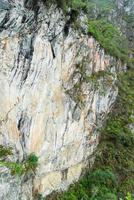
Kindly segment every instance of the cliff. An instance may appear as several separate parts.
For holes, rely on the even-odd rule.
[[[8,167],[0,167],[0,199],[7,200],[23,200],[34,199],[34,195],[38,193],[45,196],[55,190],[65,190],[70,184],[79,179],[84,168],[93,163],[95,151],[99,141],[99,129],[102,125],[111,109],[118,93],[117,83],[117,72],[125,68],[120,61],[105,53],[105,52],[94,38],[77,30],[70,26],[67,28],[67,20],[60,9],[55,5],[47,5],[40,1],[34,5],[28,1],[21,1],[16,0],[12,1],[3,0],[0,4],[0,144],[5,147],[13,147],[13,155],[8,157],[9,161],[23,162],[30,153],[34,153],[38,156],[39,160],[38,166],[35,174],[25,174],[20,177],[12,176]],[[83,23],[81,19],[81,25],[84,29]]]

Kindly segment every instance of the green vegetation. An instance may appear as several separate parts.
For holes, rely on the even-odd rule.
[[[68,8],[72,8],[71,9],[79,12],[81,9],[85,9],[87,5],[87,1],[85,0],[51,0],[47,2],[49,3],[53,2],[57,3],[58,6],[63,9],[63,12],[64,10],[66,14],[68,12]]]
[[[12,152],[12,148],[10,147],[5,147],[1,145],[0,146],[0,160],[3,156],[4,157],[14,154]]]
[[[6,161],[7,157],[8,156],[9,156],[13,155],[12,148],[10,147],[5,147],[1,145],[0,146],[0,167],[6,167],[11,170],[11,174],[13,175],[17,175],[19,176],[27,173],[31,171],[34,172],[35,172],[36,168],[38,164],[38,158],[35,154],[31,153],[27,158],[26,160],[21,163],[22,162],[16,162]]]
[[[33,153],[29,155],[25,162],[25,167],[26,171],[32,170],[34,172],[36,169],[38,165],[38,157]]]
[[[72,0],[69,5],[73,10],[77,10],[86,8],[86,4],[87,5],[85,1],[83,0]]]
[[[105,9],[112,9],[114,5],[114,3],[113,5],[114,0],[92,0],[90,1],[96,5],[96,7],[97,7],[104,10]]]
[[[126,200],[132,200],[132,196],[128,191],[126,198]]]
[[[109,78],[109,80],[112,75],[113,77],[113,74],[107,71],[105,71],[101,70],[97,72],[93,72],[90,76],[84,75],[83,78],[85,81],[86,82],[92,81],[92,83],[98,83],[99,80],[103,78],[103,79],[106,78],[104,79]]]
[[[104,0],[88,0],[90,1],[86,0],[55,0],[59,7],[60,7],[64,10],[65,10],[69,7],[74,10],[79,10],[84,9],[88,10],[86,9],[90,8],[91,4],[94,7],[99,7],[99,8],[104,10],[108,9],[112,9],[113,7],[113,0],[108,0],[110,1]],[[54,0],[51,1],[54,2]]]
[[[95,37],[96,39],[105,50],[107,52],[111,54],[111,55],[121,59],[121,60],[126,61],[128,57],[128,50],[126,46],[125,48],[121,42],[125,40],[121,34],[115,26],[103,20],[100,19],[98,20],[89,21],[88,25],[89,29],[89,33]]]
[[[100,170],[96,170],[92,173],[87,174],[84,178],[80,180],[80,182],[75,184],[75,186],[72,186],[68,192],[67,192],[62,196],[56,197],[56,199],[61,200],[82,200],[80,199],[87,200],[91,199],[94,200],[107,200],[108,198],[112,200],[114,200],[115,195],[112,192],[112,188],[114,188],[114,184],[115,186],[117,181],[115,175],[109,169],[105,170],[98,169]],[[90,195],[90,199],[89,197]]]

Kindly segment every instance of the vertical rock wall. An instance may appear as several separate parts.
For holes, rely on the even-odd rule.
[[[120,62],[106,54],[97,42],[93,38],[78,32],[70,27],[66,33],[65,30],[66,21],[61,11],[55,6],[47,7],[41,2],[31,7],[30,1],[26,3],[18,1],[3,1],[0,4],[0,100],[0,144],[7,146],[12,146],[14,150],[14,157],[11,159],[22,161],[33,151],[39,158],[39,163],[35,176],[23,177],[12,177],[7,169],[2,167],[0,169],[0,199],[5,200],[16,200],[20,199],[24,200],[33,199],[32,195],[36,193],[40,193],[44,195],[50,194],[53,190],[65,189],[74,181],[78,180],[82,171],[92,159],[92,155],[98,144],[99,134],[98,130],[102,125],[116,98],[118,91],[116,84],[117,78],[117,71],[122,67]]]

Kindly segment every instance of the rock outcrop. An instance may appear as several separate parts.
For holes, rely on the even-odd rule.
[[[28,1],[13,1],[3,0],[0,4],[0,144],[6,146],[12,146],[14,150],[14,155],[12,159],[22,161],[33,151],[39,158],[39,164],[36,173],[32,176],[17,177],[11,176],[7,168],[0,167],[0,200],[23,200],[34,199],[34,195],[38,193],[45,196],[55,190],[65,189],[73,182],[79,179],[83,169],[88,165],[92,165],[93,159],[93,154],[99,142],[99,129],[102,125],[116,98],[118,91],[116,84],[117,78],[117,71],[123,68],[122,64],[114,58],[107,55],[94,38],[76,30],[69,26],[67,31],[65,30],[66,24],[66,20],[61,10],[54,5],[48,6],[39,1],[34,5]]]

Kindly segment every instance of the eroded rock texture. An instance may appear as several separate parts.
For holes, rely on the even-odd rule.
[[[32,152],[39,156],[39,163],[37,171],[34,176],[18,178],[12,177],[6,168],[0,168],[0,199],[5,200],[25,200],[34,199],[33,194],[38,193],[46,195],[57,189],[66,189],[68,185],[79,178],[83,169],[90,163],[92,163],[92,155],[97,146],[99,137],[98,129],[102,126],[103,122],[110,110],[116,98],[118,91],[116,84],[117,76],[116,72],[122,67],[120,62],[105,54],[103,49],[100,46],[93,38],[78,32],[70,27],[65,32],[66,22],[60,9],[53,5],[47,6],[39,1],[38,4],[27,1],[20,1],[16,0],[12,1],[3,0],[0,4],[0,144],[7,146],[12,146],[14,150],[14,160],[22,160]]]

